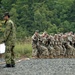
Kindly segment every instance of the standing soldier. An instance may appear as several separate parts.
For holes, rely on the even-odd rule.
[[[15,67],[14,54],[14,50],[13,50],[15,46],[16,37],[16,33],[14,24],[12,20],[10,20],[10,15],[7,11],[4,15],[4,17],[6,28],[4,33],[4,37],[3,42],[5,42],[6,47],[5,56],[6,66],[4,67]]]

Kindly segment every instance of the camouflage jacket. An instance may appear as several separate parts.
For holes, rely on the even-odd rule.
[[[35,33],[32,37],[32,44],[36,44],[36,46],[39,41],[40,35],[36,36]]]
[[[15,45],[16,37],[16,33],[14,24],[10,19],[4,24],[6,24],[6,28],[4,34],[4,40],[6,45],[13,45],[11,46]]]

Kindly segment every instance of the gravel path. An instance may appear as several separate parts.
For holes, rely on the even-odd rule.
[[[29,60],[24,60],[18,63],[16,63],[16,67],[14,68],[3,68],[4,64],[2,65],[0,65],[0,75],[75,75],[75,59],[31,59]]]

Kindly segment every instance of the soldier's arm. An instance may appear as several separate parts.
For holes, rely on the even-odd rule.
[[[8,39],[12,29],[12,24],[13,23],[9,22],[6,28],[4,35],[4,42],[8,40],[6,39]]]

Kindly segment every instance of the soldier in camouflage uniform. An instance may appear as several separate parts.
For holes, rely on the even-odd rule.
[[[66,57],[70,58],[73,57],[73,50],[74,50],[72,46],[72,42],[71,44],[72,40],[72,38],[70,34],[71,33],[67,33],[65,39],[65,44],[64,45],[66,49]]]
[[[67,50],[66,49],[66,54],[68,58],[72,58],[73,56],[74,54],[75,56],[75,53],[72,52],[75,52],[75,50],[69,43],[65,43],[65,47]]]
[[[58,36],[59,35],[55,34],[54,39],[54,47],[56,54],[56,58],[59,58],[60,56],[60,49],[58,45]]]
[[[44,32],[41,37],[42,41],[39,47],[40,47],[41,54],[41,58],[48,58],[49,56],[48,47],[47,49],[48,45],[48,36],[47,32]]]
[[[67,56],[66,55],[66,49],[64,45],[65,41],[64,39],[65,37],[66,36],[62,35],[61,39],[63,51],[63,57]]]
[[[72,38],[72,32],[71,32],[67,34],[67,41],[72,47],[73,43],[72,45],[72,40],[73,36]]]
[[[62,37],[60,33],[58,36],[58,46],[60,49],[60,57],[63,57],[64,55],[64,51],[62,45]]]
[[[6,66],[4,67],[15,67],[14,54],[14,50],[13,50],[15,46],[16,37],[16,33],[14,24],[12,20],[10,20],[10,15],[7,11],[4,15],[4,17],[6,28],[4,34],[4,38],[3,42],[5,42],[6,47],[5,56]]]
[[[49,57],[51,58],[55,58],[56,56],[55,50],[54,47],[54,37],[50,35],[50,43],[48,47],[49,53]]]
[[[39,37],[40,39],[39,31],[37,29],[32,37],[32,49],[33,47],[32,53],[32,57],[35,58],[39,58],[39,53],[40,55],[38,47]]]

